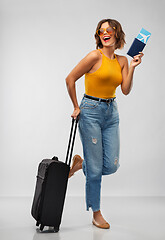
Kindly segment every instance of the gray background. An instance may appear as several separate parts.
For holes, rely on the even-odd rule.
[[[116,174],[103,178],[102,195],[119,196],[165,196],[165,177],[164,144],[165,140],[164,133],[164,118],[165,114],[164,101],[164,41],[165,37],[164,28],[164,16],[165,2],[161,0],[157,1],[145,0],[134,1],[130,0],[119,1],[104,0],[100,1],[92,0],[85,0],[81,1],[73,0],[68,1],[60,0],[56,1],[50,0],[45,1],[41,0],[0,0],[0,27],[1,31],[0,44],[0,114],[0,196],[33,196],[35,180],[38,164],[43,158],[50,158],[56,154],[60,160],[65,161],[66,150],[71,122],[73,107],[68,95],[65,83],[65,78],[76,64],[91,51],[95,49],[95,42],[94,35],[97,24],[102,18],[114,18],[120,22],[126,35],[126,44],[123,50],[115,51],[119,54],[125,55],[134,38],[143,27],[152,33],[144,52],[142,63],[135,70],[133,91],[127,96],[122,94],[119,86],[117,90],[117,98],[120,115],[120,134],[121,138],[120,167]],[[85,185],[85,179],[81,171],[69,180],[68,195],[84,195]],[[84,91],[84,75],[77,83],[77,96],[80,104]],[[78,132],[73,152],[82,155],[82,148]]]

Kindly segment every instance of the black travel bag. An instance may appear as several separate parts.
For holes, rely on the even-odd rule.
[[[57,156],[50,159],[45,159],[40,162],[38,169],[37,179],[31,212],[32,215],[36,221],[36,226],[40,226],[41,232],[45,226],[53,227],[55,232],[59,231],[62,215],[65,198],[68,180],[69,170],[70,172],[70,166],[72,155],[75,138],[78,121],[78,116],[76,119],[72,119],[72,123],[67,151],[66,158],[65,162],[59,161]],[[69,163],[68,161],[69,158]]]

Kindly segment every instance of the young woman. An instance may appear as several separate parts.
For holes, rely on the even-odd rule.
[[[125,43],[125,35],[119,22],[113,19],[103,19],[98,23],[95,34],[96,44],[96,49],[87,54],[75,67],[66,78],[67,89],[73,104],[74,110],[71,117],[75,119],[79,114],[79,130],[83,148],[84,161],[79,155],[74,156],[72,165],[69,177],[70,177],[78,170],[82,168],[85,176],[86,176],[86,201],[87,211],[91,206],[93,213],[93,224],[98,227],[103,228],[109,228],[110,226],[108,222],[104,219],[100,210],[100,193],[102,176],[111,174],[116,172],[120,165],[119,162],[119,149],[120,145],[119,128],[119,116],[115,92],[117,87],[121,85],[122,94],[128,95],[131,91],[135,67],[140,64],[143,53],[140,53],[132,59],[129,67],[127,57],[114,54],[116,49],[121,49]],[[80,106],[78,105],[75,87],[75,82],[84,75],[85,73],[85,93],[81,102]]]

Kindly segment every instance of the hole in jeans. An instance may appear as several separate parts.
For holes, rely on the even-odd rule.
[[[114,166],[115,164],[116,166],[118,162],[118,158],[115,158]]]
[[[95,145],[97,142],[97,138],[92,138],[92,141]]]

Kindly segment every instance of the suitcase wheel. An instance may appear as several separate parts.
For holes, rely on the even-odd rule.
[[[44,225],[41,224],[40,227],[41,232],[44,228]]]
[[[59,227],[54,227],[54,232],[58,232],[59,231]]]

